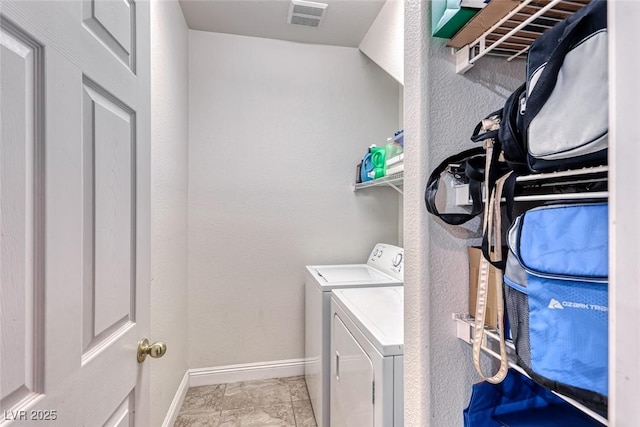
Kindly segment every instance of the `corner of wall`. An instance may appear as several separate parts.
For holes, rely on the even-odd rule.
[[[387,0],[362,40],[358,48],[376,63],[402,85],[404,82],[404,1],[400,0]]]
[[[171,407],[172,402],[187,369],[187,227],[187,195],[188,81],[187,63],[188,31],[178,0],[151,2],[151,141],[152,145],[151,176],[152,198],[151,255],[152,284],[151,289],[151,339],[166,341],[168,348],[167,355],[151,364],[151,425],[160,426]]]

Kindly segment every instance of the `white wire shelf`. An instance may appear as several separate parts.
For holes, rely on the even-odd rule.
[[[554,192],[553,188],[557,186],[584,185],[608,182],[608,166],[598,166],[555,172],[526,175],[517,177],[516,181],[523,190],[515,192],[520,193],[513,197],[515,201],[539,201],[572,200],[603,199],[608,198],[608,191],[590,191],[586,190],[571,193],[563,192]],[[539,191],[549,191],[549,194],[525,194],[531,192],[531,188],[535,188]],[[529,188],[523,188],[523,186],[529,186]]]
[[[456,51],[456,72],[461,75],[468,70],[482,57],[489,54],[507,57],[507,61],[511,61],[527,52],[531,44],[545,31],[574,13],[584,7],[591,0],[523,0],[520,4],[481,35],[475,40]],[[473,18],[482,20],[482,11]]]
[[[452,316],[456,324],[456,334],[457,338],[471,345],[473,344],[474,318],[465,313],[454,313]],[[484,353],[493,358],[498,360],[500,359],[499,348],[499,337],[496,330],[485,327],[485,333],[483,336],[483,342],[481,348]],[[608,427],[608,420],[604,417],[571,398],[556,392],[552,391],[556,395],[586,414],[604,425]],[[528,377],[527,373],[517,364],[515,356],[515,346],[511,340],[506,340],[507,352],[509,359],[509,366],[515,370]]]
[[[598,166],[594,167],[588,167],[580,169],[575,169],[556,172],[534,174],[519,176],[515,179],[518,182],[534,181],[543,180],[554,180],[567,177],[575,177],[587,175],[600,175],[608,173],[608,166]]]
[[[603,183],[608,182],[608,166],[598,166],[564,171],[517,176],[516,180],[517,184],[514,201],[521,202],[546,201],[561,201],[603,199],[608,199],[608,191],[602,188],[596,190],[594,186],[590,190],[583,188],[579,191],[568,192],[558,191],[562,187],[566,188],[573,185],[585,185]],[[472,202],[469,193],[469,184],[459,184],[454,186],[456,205],[461,206],[470,206]]]
[[[401,172],[393,174],[387,176],[370,181],[359,183],[354,184],[354,191],[360,190],[366,188],[380,186],[389,186],[393,188],[401,194],[403,194],[403,190],[400,188],[403,184],[404,172]]]
[[[608,191],[603,191],[601,192],[571,193],[548,194],[536,195],[529,195],[515,196],[514,201],[524,202],[539,201],[559,201],[563,200],[567,201],[572,200],[581,200],[604,199],[608,198]]]

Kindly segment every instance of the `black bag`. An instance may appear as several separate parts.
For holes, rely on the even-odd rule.
[[[475,142],[484,142],[485,146],[470,149],[454,155],[444,160],[430,175],[425,191],[425,203],[428,211],[432,214],[437,216],[447,223],[454,225],[460,225],[475,217],[483,211],[483,181],[488,180],[484,184],[484,188],[491,190],[498,178],[510,171],[504,162],[498,162],[497,158],[500,153],[499,147],[494,150],[493,148],[497,138],[501,111],[497,111],[489,115],[478,124],[474,130],[471,140]],[[437,206],[437,199],[441,178],[448,173],[454,175],[458,184],[469,184],[469,193],[472,203],[472,208],[470,212],[460,213],[441,213]],[[490,156],[489,169],[486,172],[487,156]]]
[[[468,221],[481,213],[483,208],[482,197],[482,181],[484,180],[485,152],[482,147],[478,147],[461,152],[446,159],[431,173],[425,191],[425,202],[428,212],[440,218],[447,223],[453,225],[459,225]],[[458,182],[462,184],[469,184],[469,192],[472,202],[472,206],[470,211],[466,213],[440,213],[437,204],[437,197],[441,179],[447,172]]]
[[[506,159],[517,173],[559,170],[607,163],[608,124],[608,60],[607,37],[607,3],[603,0],[593,0],[590,4],[547,31],[532,44],[528,53],[526,86],[521,86],[509,98],[505,104],[503,114],[505,125],[501,126],[499,136]]]

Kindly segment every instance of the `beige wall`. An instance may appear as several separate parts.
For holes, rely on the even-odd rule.
[[[152,191],[152,237],[151,330],[150,341],[163,340],[168,346],[166,356],[151,363],[151,426],[160,426],[182,379],[187,369],[187,208],[188,102],[188,31],[178,1],[151,1],[152,81],[151,85]]]
[[[383,145],[398,127],[398,83],[355,48],[335,47],[202,32],[190,31],[190,68],[189,229],[189,367],[194,368],[304,358],[304,264],[363,262],[376,241],[398,243],[398,195],[391,189],[352,190],[356,166],[371,144]]]

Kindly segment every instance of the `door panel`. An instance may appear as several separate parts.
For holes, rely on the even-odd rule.
[[[83,22],[85,27],[117,58],[135,73],[135,36],[136,32],[135,9],[136,4],[132,1],[126,0],[91,0],[83,2]]]
[[[135,404],[135,395],[132,391],[123,401],[116,409],[111,416],[104,425],[103,427],[134,427],[133,417],[130,416],[134,412]]]
[[[55,1],[2,1],[2,70],[2,140],[0,154],[1,253],[0,370],[1,409],[20,416],[12,426],[33,425],[32,414],[55,413],[55,426],[124,426],[148,424],[148,363],[137,364],[136,353],[138,341],[149,332],[149,219],[150,155],[149,132],[149,3],[119,0]],[[27,309],[5,308],[5,303]],[[0,417],[0,426],[10,423]]]
[[[85,246],[84,253],[93,255],[85,265],[84,298],[84,331],[85,349],[93,347],[109,337],[110,332],[135,319],[132,309],[135,305],[135,241],[131,238],[135,233],[135,202],[132,198],[134,194],[135,165],[132,161],[135,157],[135,114],[121,102],[91,81],[85,81],[83,99],[83,110],[85,202]]]
[[[364,427],[374,425],[374,405],[372,400],[373,396],[374,373],[372,363],[366,352],[358,343],[338,316],[334,314],[332,333],[331,406],[330,423],[332,427],[351,427],[355,426]]]

